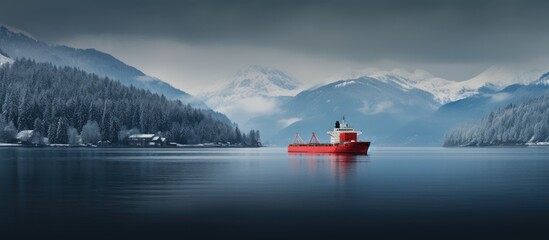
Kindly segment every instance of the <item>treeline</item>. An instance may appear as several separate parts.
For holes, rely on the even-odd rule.
[[[241,133],[237,126],[221,120],[206,111],[194,108],[179,101],[168,100],[163,96],[130,86],[124,86],[118,82],[114,81],[70,67],[57,67],[47,63],[37,63],[31,60],[21,59],[11,64],[5,64],[0,67],[0,105],[2,111],[0,115],[0,142],[14,141],[15,136],[19,131],[32,129],[36,133],[48,138],[50,143],[58,143],[65,144],[77,141],[94,144],[98,141],[117,143],[125,141],[130,134],[139,133],[158,133],[172,142],[187,144],[214,142],[233,143],[254,146],[260,145],[259,132],[252,130],[247,134]]]
[[[543,96],[518,105],[511,104],[504,108],[490,114],[479,121],[466,123],[458,126],[448,131],[445,136],[444,141],[444,146],[479,146],[502,145],[513,145],[529,143],[549,142],[549,93]]]

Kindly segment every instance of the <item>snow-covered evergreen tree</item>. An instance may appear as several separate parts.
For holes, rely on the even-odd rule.
[[[491,113],[478,121],[465,123],[450,130],[446,133],[444,141],[444,146],[477,146],[500,145],[512,145],[543,142],[549,142],[549,93],[543,96],[518,105],[511,104],[506,107]]]
[[[78,145],[79,143],[78,131],[73,127],[69,127],[67,130],[67,135],[68,139],[67,141],[69,145]]]
[[[7,123],[3,115],[3,114],[0,113],[0,142],[7,142],[9,140],[7,136],[4,133],[4,129],[7,125]]]
[[[24,130],[28,129],[33,126],[32,125],[33,118],[31,106],[30,99],[31,96],[28,96],[27,91],[24,91],[20,99],[18,110],[18,118],[17,127],[20,129]]]
[[[39,118],[36,118],[33,124],[33,128],[32,129],[36,132],[38,132],[42,134],[42,135],[47,134],[45,124],[44,126],[44,121]]]
[[[53,142],[49,142],[52,143],[67,144],[69,139],[68,138],[68,130],[69,128],[67,119],[64,117],[60,117],[58,121],[57,126],[55,141]]]
[[[48,129],[47,135],[48,137],[48,142],[51,143],[55,143],[57,142],[56,135],[57,129],[57,125],[53,122],[49,124]]]
[[[15,139],[18,132],[16,127],[14,126],[13,122],[9,122],[3,129],[2,134],[2,138],[7,142],[13,142]]]
[[[96,144],[97,142],[101,140],[101,131],[96,121],[89,120],[83,127],[81,133],[82,144],[83,143]]]

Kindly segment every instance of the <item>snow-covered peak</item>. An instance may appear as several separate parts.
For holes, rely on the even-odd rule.
[[[383,70],[376,68],[363,68],[365,69],[353,70],[348,70],[344,72],[330,78],[328,79],[331,81],[343,80],[348,79],[356,79],[365,76],[378,79],[391,78],[397,77],[398,78],[406,79],[410,81],[416,82],[427,79],[433,78],[433,75],[427,71],[421,69],[417,69],[413,71],[409,71],[405,69],[400,68],[396,68],[392,70]]]
[[[299,83],[292,77],[281,70],[255,65],[251,65],[239,71],[229,79],[228,83],[217,93],[226,96],[230,95],[253,96],[292,96],[297,94]]]
[[[531,83],[538,79],[543,72],[537,69],[531,69],[527,70],[502,66],[492,66],[478,75],[468,80],[459,82],[452,81],[434,76],[428,72],[420,69],[412,71],[397,68],[389,71],[373,68],[351,71],[339,75],[339,79],[356,79],[362,77],[370,77],[385,82],[390,82],[398,85],[405,89],[418,89],[423,90],[432,94],[434,99],[442,104],[462,99],[479,93],[479,90],[484,87],[488,87],[495,90],[500,90],[512,84],[526,84]]]
[[[510,85],[515,84],[528,84],[532,82],[536,81],[543,72],[537,69],[530,69],[526,70],[522,69],[515,69],[508,67],[497,65],[499,66],[493,66],[487,69],[478,75],[466,81],[459,82],[455,85],[462,86],[468,88],[479,88],[487,86],[498,90],[502,89]]]
[[[454,83],[446,87],[450,101],[454,101],[459,100],[470,96],[478,94],[481,88],[486,87],[495,90],[500,90],[508,86],[515,84],[528,84],[533,82],[538,79],[542,72],[540,70],[533,68],[526,70],[523,68],[515,68],[498,65],[497,66],[493,66],[487,69],[476,76],[468,80]]]
[[[335,85],[334,88],[341,88],[349,85],[356,84],[356,81],[352,80],[346,80],[344,81],[343,81]]]
[[[348,71],[336,77],[329,78],[334,80],[349,79],[356,79],[362,77],[368,77],[372,78],[377,79],[384,82],[392,82],[397,84],[404,88],[408,89],[417,88],[416,84],[417,85],[423,82],[433,82],[438,85],[442,84],[444,85],[454,83],[451,81],[440,78],[437,78],[427,71],[426,70],[418,69],[411,71],[406,70],[401,68],[396,68],[392,70],[382,70],[375,68],[367,68],[365,69]]]
[[[367,76],[374,78],[381,79],[386,79],[395,78],[405,80],[408,82],[415,83],[426,80],[427,79],[433,78],[433,75],[426,71],[425,70],[417,69],[411,72],[404,69],[398,68],[397,68],[390,71],[385,71],[381,70],[374,72],[369,73]]]
[[[0,65],[2,65],[6,63],[13,63],[13,60],[10,58],[2,54],[1,49],[0,52]]]
[[[419,89],[431,93],[436,101],[442,104],[453,100],[455,97],[450,97],[446,87],[456,82],[440,78],[435,77],[427,71],[420,69],[409,71],[404,69],[398,68],[391,70],[382,70],[375,68],[367,68],[365,69],[349,71],[334,78],[337,79],[356,79],[362,77],[368,77],[376,79],[383,82],[396,84],[403,88],[408,90],[413,89]]]
[[[225,84],[213,91],[203,95],[202,99],[206,102],[208,106],[217,111],[225,114],[240,125],[245,126],[249,119],[274,113],[280,111],[279,106],[282,101],[290,96],[294,96],[300,91],[298,82],[288,74],[280,70],[256,65],[250,65],[238,72],[227,80]]]
[[[545,73],[535,82],[534,83],[534,84],[543,85],[549,85],[549,72]]]
[[[32,40],[38,41],[32,35],[27,32],[24,31],[16,28],[14,27],[9,26],[5,24],[0,23],[0,33],[9,36],[16,35],[23,36],[27,38],[34,39]]]

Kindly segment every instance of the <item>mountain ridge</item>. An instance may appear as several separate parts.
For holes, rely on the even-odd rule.
[[[368,76],[336,81],[302,91],[282,106],[283,112],[276,115],[277,122],[271,121],[263,127],[274,127],[278,124],[280,128],[276,133],[265,131],[264,136],[272,133],[272,142],[279,144],[289,140],[296,131],[303,132],[316,131],[332,124],[324,119],[346,114],[350,120],[355,119],[358,127],[363,127],[378,144],[391,145],[410,145],[414,146],[427,145],[442,145],[442,139],[444,131],[460,121],[479,117],[488,112],[511,102],[520,102],[539,95],[546,91],[545,85],[549,78],[549,74],[537,80],[539,76],[537,72],[513,72],[501,67],[492,67],[467,81],[461,82],[453,82],[435,77],[426,71],[418,70],[411,72],[400,69],[392,71],[373,71],[367,72]],[[458,100],[441,103],[431,91],[419,84],[436,84],[436,80],[447,89],[461,94]],[[412,97],[417,91],[421,92],[424,100],[412,104]],[[273,116],[249,120],[257,124],[262,121],[269,121]],[[298,100],[313,92],[317,95],[315,100],[311,99],[307,100]],[[530,83],[526,85],[517,84],[506,85],[512,83],[518,78],[523,83]],[[323,107],[333,103],[338,101],[338,106],[334,108]],[[425,104],[430,105],[429,110],[418,110]],[[357,88],[362,89],[359,94],[353,95]],[[332,92],[338,90],[349,89],[336,94]],[[361,99],[363,103],[362,107],[356,101]],[[398,118],[405,118],[408,120],[395,119],[399,112]],[[360,88],[368,84],[368,88]],[[445,95],[449,92],[440,91]],[[449,108],[455,108],[448,112]],[[494,75],[493,79],[488,76]]]
[[[341,75],[341,79],[353,79],[365,76],[377,79],[381,81],[391,81],[396,83],[407,89],[417,88],[428,92],[432,94],[434,99],[442,104],[457,101],[480,93],[482,88],[489,88],[497,91],[516,83],[525,84],[532,83],[544,72],[536,69],[532,69],[527,71],[511,70],[510,68],[496,65],[487,69],[475,76],[467,80],[458,82],[449,80],[435,76],[423,69],[417,69],[413,71],[408,71],[404,69],[398,68],[391,70],[382,70],[375,68],[370,68],[348,72]]]
[[[278,128],[276,132],[263,131],[264,135],[272,134],[270,141],[275,144],[287,143],[298,132],[308,134],[313,131],[326,130],[332,126],[334,121],[344,116],[358,129],[366,130],[368,138],[380,140],[386,138],[388,129],[394,129],[413,119],[435,111],[441,105],[432,99],[431,94],[419,89],[405,89],[393,82],[385,82],[369,77],[362,77],[357,79],[338,81],[303,91],[282,105],[282,111],[274,116],[253,120],[253,122],[265,122],[263,128],[273,129]]]
[[[501,90],[497,91],[490,89],[481,89],[480,93],[457,101],[448,103],[442,106],[432,114],[416,120],[412,121],[397,131],[398,134],[393,134],[389,140],[400,145],[418,146],[422,145],[439,146],[443,144],[444,133],[449,129],[458,124],[481,118],[492,112],[511,104],[520,104],[531,99],[548,93],[549,89],[549,85],[543,84],[538,84],[539,80],[526,85],[516,84],[511,85]]]
[[[57,44],[49,44],[38,40],[30,35],[19,30],[13,33],[12,28],[3,25],[0,28],[0,49],[9,54],[12,59],[27,58],[40,62],[48,62],[58,66],[65,66],[76,67],[85,71],[99,75],[101,77],[108,77],[112,79],[120,81],[123,85],[132,85],[138,88],[149,90],[156,93],[162,94],[171,99],[177,99],[190,104],[196,107],[206,108],[205,104],[199,101],[189,94],[170,85],[156,78],[148,76],[136,68],[126,64],[109,54],[91,48],[85,49],[79,49]]]

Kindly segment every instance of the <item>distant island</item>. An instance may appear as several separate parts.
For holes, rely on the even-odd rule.
[[[11,63],[7,63],[0,66],[0,143],[5,146],[122,146],[145,147],[192,147],[216,146],[249,147],[261,146],[259,130],[250,130],[247,134],[241,132],[238,126],[219,113],[196,108],[177,100],[169,100],[164,96],[130,86],[124,86],[120,82],[97,76],[72,67],[58,67],[48,63],[39,63],[26,59],[19,59]]]

